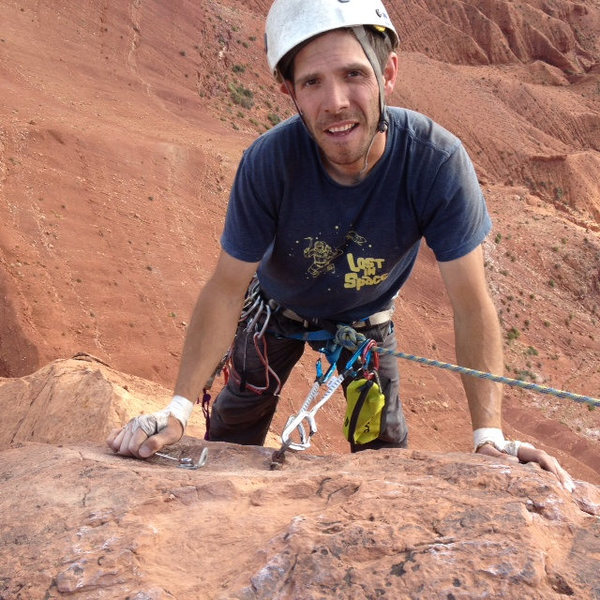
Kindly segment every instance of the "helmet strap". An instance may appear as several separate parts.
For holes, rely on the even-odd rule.
[[[363,168],[357,177],[359,181],[363,178],[368,169],[368,157],[376,137],[378,133],[386,133],[389,124],[386,117],[385,96],[385,92],[383,75],[380,64],[366,33],[364,26],[356,26],[351,28],[354,33],[373,69],[379,88],[379,110],[380,114],[378,124],[367,151],[365,155],[365,160]]]
[[[377,132],[384,132],[388,129],[388,124],[386,116],[385,103],[385,92],[383,75],[380,64],[366,34],[364,26],[356,26],[351,28],[354,33],[373,69],[379,86],[379,100],[380,116],[377,128]]]
[[[298,104],[296,99],[295,92],[293,88],[290,84],[288,80],[285,80],[282,75],[282,80],[287,90],[288,94],[292,100],[298,114],[304,123],[307,131],[311,137],[310,130],[307,125],[304,119],[303,113]]]

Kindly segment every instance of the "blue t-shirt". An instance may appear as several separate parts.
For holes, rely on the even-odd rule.
[[[439,261],[448,261],[462,257],[477,247],[489,232],[491,223],[473,165],[459,139],[422,114],[399,108],[388,108],[389,126],[384,154],[363,180],[354,186],[341,185],[332,179],[324,168],[318,148],[298,116],[292,117],[258,138],[244,154],[239,166],[230,198],[221,245],[227,253],[242,261],[259,262],[258,275],[264,294],[307,319],[319,317],[342,322],[357,320],[389,307],[414,266],[421,238],[425,239]]]

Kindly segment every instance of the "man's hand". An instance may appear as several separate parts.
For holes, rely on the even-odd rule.
[[[520,445],[518,452],[518,457],[512,456],[498,450],[490,443],[486,443],[477,450],[478,453],[496,457],[500,457],[511,462],[521,462],[525,463],[534,462],[539,464],[541,468],[554,474],[564,489],[570,492],[574,490],[575,485],[572,479],[566,470],[562,468],[557,459],[545,452],[529,445]]]
[[[177,442],[182,436],[193,409],[193,403],[184,397],[175,394],[167,407],[154,413],[141,415],[132,419],[121,429],[113,430],[107,439],[107,443],[115,452],[125,456],[135,456],[139,458],[147,458],[167,445]]]
[[[175,443],[182,437],[184,430],[183,425],[171,413],[168,417],[167,425],[154,434],[149,435],[140,424],[140,420],[145,416],[135,418],[131,420],[123,428],[113,430],[106,440],[109,447],[116,453],[126,456],[134,456],[140,458],[148,458],[156,452],[161,450],[164,446]]]

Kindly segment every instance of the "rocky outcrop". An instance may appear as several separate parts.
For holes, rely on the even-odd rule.
[[[183,600],[191,598],[214,600],[429,599],[490,598],[556,600],[563,598],[596,599],[600,596],[600,489],[579,481],[572,495],[559,488],[551,476],[532,467],[514,466],[472,455],[408,451],[369,451],[358,455],[326,456],[290,455],[281,471],[269,470],[272,449],[203,442],[186,437],[170,453],[190,455],[207,445],[210,454],[205,468],[189,471],[162,457],[141,461],[114,456],[101,444],[66,445],[19,444],[0,453],[0,514],[4,515],[0,529],[0,598]]]
[[[203,441],[199,414],[194,414],[186,437],[165,451],[176,460],[156,456],[144,461],[116,456],[99,440],[131,415],[162,408],[167,392],[155,384],[116,372],[88,356],[53,363],[29,377],[0,381],[0,405],[4,411],[0,451],[0,598],[28,600],[71,598],[75,600],[185,600],[196,597],[209,600],[436,599],[500,598],[552,600],[568,596],[583,600],[600,598],[600,488],[578,479],[572,495],[561,488],[553,476],[532,465],[517,465],[473,454],[407,450],[368,451],[352,455],[290,453],[280,470],[271,470],[271,458],[279,439],[271,434],[266,448]],[[179,468],[178,458],[189,457],[195,465],[207,447],[208,463],[199,469]]]
[[[159,410],[169,402],[170,392],[158,384],[116,371],[95,357],[82,353],[69,360],[57,360],[24,378],[0,379],[0,403],[2,407],[3,421],[0,431],[0,449],[8,447],[12,444],[32,441],[58,444],[85,441],[104,441],[111,430],[122,425],[134,416]],[[196,411],[189,424],[188,432],[193,435],[203,436],[204,426],[200,411]]]

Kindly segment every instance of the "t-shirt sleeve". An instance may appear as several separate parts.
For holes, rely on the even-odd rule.
[[[466,255],[480,245],[491,230],[491,221],[481,189],[472,163],[462,144],[458,143],[454,150],[440,166],[434,178],[424,206],[422,217],[423,234],[428,244],[439,262],[454,260]]]
[[[259,262],[273,241],[276,229],[276,212],[273,201],[275,196],[274,181],[270,187],[265,184],[265,180],[268,176],[261,167],[260,162],[252,151],[246,151],[239,165],[230,195],[225,221],[224,229],[221,238],[221,246],[228,254],[240,260],[248,262]]]

